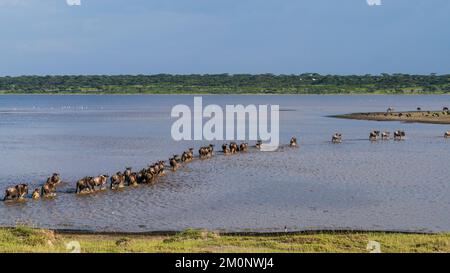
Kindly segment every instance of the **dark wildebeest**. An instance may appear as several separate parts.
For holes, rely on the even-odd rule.
[[[60,175],[57,173],[53,173],[53,175],[47,179],[47,183],[53,183],[51,184],[56,185],[60,183],[61,183]]]
[[[381,135],[382,140],[389,140],[390,138],[390,132],[384,131]]]
[[[238,152],[239,151],[239,147],[238,147],[237,143],[233,142],[231,142],[229,146],[230,146],[230,150],[231,154],[234,154]]]
[[[192,160],[194,157],[194,148],[189,148],[188,150],[189,156]]]
[[[370,131],[369,138],[372,141],[376,141],[380,135],[380,131],[375,130],[371,132]]]
[[[137,182],[140,184],[146,184],[150,183],[154,180],[155,176],[154,174],[156,173],[154,169],[151,166],[147,169],[142,169],[137,175]]]
[[[340,133],[335,133],[332,137],[332,143],[336,143],[335,144],[343,142],[342,141],[342,134]]]
[[[230,149],[229,149],[227,144],[226,143],[222,145],[222,150],[225,155],[231,154],[230,153]]]
[[[76,186],[76,194],[89,193],[93,191],[94,190],[92,186],[93,182],[92,184],[93,177],[85,177],[77,181]]]
[[[188,156],[186,151],[184,151],[181,156],[181,162],[187,162],[188,160]]]
[[[172,169],[172,171],[176,171],[178,169],[179,165],[178,161],[177,160],[177,155],[172,156],[174,157],[169,158],[169,162]]]
[[[56,188],[56,184],[50,180],[48,180],[41,188],[41,196],[45,198],[49,197],[53,197],[57,194],[55,192]]]
[[[13,187],[11,187],[5,190],[5,195],[3,200],[5,201],[10,200],[14,200],[23,199],[28,193],[28,185],[26,184],[20,184]]]
[[[152,165],[151,164],[147,170],[149,172],[156,178],[156,176],[164,176],[165,174],[165,161],[158,161]]]
[[[446,138],[450,138],[450,131],[446,131],[448,132],[445,132],[444,137]]]
[[[158,161],[157,164],[159,168],[158,173],[157,171],[158,176],[164,176],[165,174],[165,161]],[[193,158],[193,148],[190,148],[189,151],[190,151],[189,155],[192,160]]]
[[[125,175],[120,172],[117,172],[116,174],[110,177],[110,183],[111,181],[110,187],[112,190],[116,190],[125,187]]]
[[[404,131],[398,130],[394,132],[394,139],[397,140],[401,140],[405,138],[406,137],[406,133]]]
[[[132,167],[126,167],[126,168],[123,174],[125,175],[125,177],[131,174],[132,170]]]
[[[181,162],[189,162],[193,160],[194,159],[193,148],[189,148],[187,151],[183,152],[181,160],[183,161]]]
[[[98,187],[98,190],[103,190],[105,185],[107,184],[107,181],[109,177],[109,175],[103,174],[105,175],[100,175],[91,179],[90,182],[90,184],[93,190],[96,190],[95,187]]]
[[[201,147],[199,150],[199,157],[200,159],[204,159],[209,157],[210,152],[208,147]]]
[[[128,186],[137,186],[138,184],[137,174],[134,172],[133,171],[130,175],[126,176],[126,181]]]
[[[137,178],[137,174],[133,172],[131,167],[127,167],[125,171],[124,170],[125,182],[127,185],[128,186],[137,186],[138,183]]]
[[[145,179],[146,170],[145,168],[143,169],[137,173],[137,180],[139,184],[143,184],[146,183],[146,177]]]
[[[214,147],[215,145],[213,144],[211,144],[207,147],[209,156],[212,157],[214,154]]]
[[[247,152],[248,150],[248,144],[246,143],[241,143],[239,147],[239,151],[242,152]]]
[[[40,199],[40,189],[38,188],[34,190],[32,194],[32,199],[36,200]]]
[[[256,145],[255,143],[255,147],[258,149],[261,149],[262,145],[262,140],[257,140]]]
[[[55,193],[56,187],[56,183],[52,182],[52,180],[50,179],[48,179],[41,188],[41,196],[44,197],[53,197],[57,194]]]
[[[186,163],[190,162],[192,160],[190,156],[190,152],[188,151],[184,151],[181,156],[181,162]]]
[[[290,141],[290,146],[293,147],[297,147],[298,146],[297,142],[297,138],[296,137],[292,137]]]

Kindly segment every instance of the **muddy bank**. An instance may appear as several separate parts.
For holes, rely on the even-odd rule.
[[[450,111],[404,111],[402,112],[374,112],[358,113],[354,113],[339,115],[333,115],[328,117],[362,120],[387,121],[394,121],[411,122],[420,123],[443,124],[450,124]]]

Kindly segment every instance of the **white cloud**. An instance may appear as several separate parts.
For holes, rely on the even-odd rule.
[[[381,0],[366,0],[368,5],[371,6],[378,6],[382,5]]]

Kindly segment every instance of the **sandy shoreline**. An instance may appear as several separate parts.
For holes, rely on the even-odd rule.
[[[450,124],[450,111],[403,111],[401,112],[372,112],[354,113],[339,115],[333,115],[328,117],[338,118],[351,119],[361,120],[384,121],[397,121],[415,123],[445,124]]]

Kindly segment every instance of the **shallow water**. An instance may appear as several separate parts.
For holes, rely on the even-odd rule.
[[[59,187],[56,199],[13,203],[0,202],[0,226],[9,226],[21,223],[47,228],[135,232],[163,230],[179,230],[190,227],[239,231],[251,230],[264,231],[296,230],[313,229],[359,229],[425,231],[450,231],[449,141],[441,137],[449,126],[332,119],[325,116],[359,111],[382,111],[393,105],[397,110],[426,109],[438,109],[450,104],[450,97],[444,96],[203,96],[203,104],[280,104],[281,141],[286,144],[292,135],[298,136],[301,148],[293,150],[283,145],[278,152],[264,153],[252,150],[248,153],[227,157],[219,154],[210,160],[197,160],[175,173],[170,173],[156,184],[115,192],[107,191],[88,196],[77,196],[73,193],[75,181],[80,177],[122,171],[125,166],[132,166],[137,170],[159,159],[164,159],[191,146],[197,148],[207,142],[174,142],[170,136],[170,128],[173,121],[170,116],[171,107],[180,103],[192,105],[194,96],[165,96],[161,95],[129,96],[0,96],[0,189],[23,182],[30,183],[30,191],[40,185],[54,171],[60,172],[65,183]],[[388,130],[405,129],[408,137],[406,141],[383,141],[372,143],[368,141],[368,132],[375,129]],[[344,133],[344,143],[340,145],[329,144],[330,135],[336,131]]]

